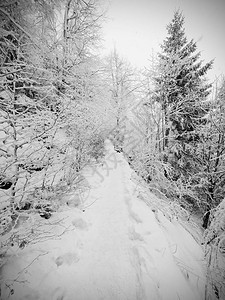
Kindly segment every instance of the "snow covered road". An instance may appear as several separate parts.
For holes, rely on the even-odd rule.
[[[68,208],[54,215],[54,219],[67,217],[64,221],[64,226],[72,228],[60,238],[29,246],[18,252],[3,269],[4,282],[13,289],[13,293],[2,283],[3,299],[8,299],[77,300],[136,300],[152,300],[156,299],[173,300],[177,299],[188,300],[204,299],[205,273],[202,249],[191,235],[175,219],[170,220],[159,210],[139,198],[135,184],[131,179],[132,170],[121,154],[115,152],[110,142],[106,144],[107,151],[105,163],[96,170],[87,168],[86,175],[92,188],[89,196],[80,208]],[[143,194],[148,195],[146,191],[142,190]],[[61,230],[56,226],[56,230]]]

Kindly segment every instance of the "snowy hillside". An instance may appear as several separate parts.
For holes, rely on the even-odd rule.
[[[8,260],[3,267],[1,273],[1,293],[2,299],[39,299],[43,300],[58,299],[96,300],[103,299],[110,300],[121,299],[159,299],[172,300],[176,299],[189,300],[204,299],[205,279],[205,266],[203,258],[203,252],[193,235],[188,232],[184,228],[169,210],[165,211],[158,209],[161,201],[133,180],[134,175],[128,164],[120,153],[115,152],[111,144],[108,140],[106,146],[107,151],[104,163],[97,168],[89,167],[85,169],[85,175],[91,187],[90,192],[83,200],[79,207],[65,206],[61,211],[56,213],[47,221],[38,216],[34,219],[32,224],[25,224],[30,231],[35,230],[39,238],[34,242],[19,248],[14,246],[8,255]],[[39,226],[34,226],[35,222],[39,222]]]
[[[212,70],[217,58],[212,52],[208,57],[216,58],[205,62],[198,42],[186,33],[186,25],[192,21],[187,7],[176,8],[175,1],[162,0],[161,6],[147,5],[147,1],[112,0],[108,1],[88,0],[4,0],[0,2],[0,257],[0,300],[127,300],[225,300],[225,75],[219,74],[211,81],[207,76]],[[148,38],[151,31],[157,35],[157,49],[141,47],[146,31]],[[141,66],[135,64],[145,53],[149,59]],[[148,20],[158,19],[159,26],[148,26]],[[120,39],[113,45],[107,42],[108,33],[112,40]],[[130,54],[135,48],[138,56],[130,60]],[[114,39],[111,25],[119,30]],[[133,33],[141,38],[140,43],[131,37]],[[163,9],[168,15],[162,21]]]

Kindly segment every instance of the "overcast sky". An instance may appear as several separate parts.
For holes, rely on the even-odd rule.
[[[127,58],[133,64],[138,67],[148,66],[148,60],[152,52],[161,50],[159,45],[167,35],[166,26],[172,19],[175,10],[179,8],[183,13],[185,17],[185,27],[188,40],[193,39],[198,42],[198,50],[202,52],[202,58],[207,62],[215,57],[214,69],[208,73],[210,78],[213,79],[222,73],[225,74],[225,0],[105,0],[110,2],[108,12],[108,19],[103,28],[105,42],[104,44],[107,52],[115,45],[121,55]]]

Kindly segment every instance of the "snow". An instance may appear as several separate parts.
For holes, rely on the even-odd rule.
[[[207,295],[209,295],[209,299],[225,299],[225,287],[224,283],[225,279],[225,234],[224,230],[225,226],[225,198],[215,209],[211,211],[210,221],[211,221],[209,226],[205,232],[205,254],[208,266],[207,271]]]
[[[7,259],[1,270],[1,291],[3,299],[35,299],[94,300],[139,299],[192,300],[205,299],[205,264],[202,248],[192,233],[193,229],[186,224],[184,220],[173,217],[169,210],[165,212],[160,207],[161,200],[149,192],[146,187],[137,184],[133,179],[134,173],[121,154],[115,152],[111,143],[106,140],[106,154],[104,162],[97,167],[91,166],[87,167],[83,174],[91,187],[90,192],[86,194],[79,206],[65,206],[48,220],[44,220],[37,216],[33,223],[28,225],[29,230],[37,231],[39,238],[20,248],[14,245],[7,253]],[[74,198],[70,194],[70,202]],[[35,227],[37,220],[40,225]]]

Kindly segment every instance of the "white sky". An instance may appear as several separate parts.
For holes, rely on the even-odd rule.
[[[152,51],[160,51],[159,45],[167,35],[166,26],[172,20],[174,11],[179,8],[182,10],[185,17],[185,27],[188,40],[193,39],[198,42],[198,50],[202,52],[202,57],[206,62],[215,58],[214,68],[208,74],[211,80],[222,73],[225,74],[225,42],[224,38],[225,20],[225,0],[104,0],[109,3],[108,19],[103,28],[105,52],[109,52],[115,45],[120,54],[125,57],[133,64],[138,67],[148,66],[149,60]]]

